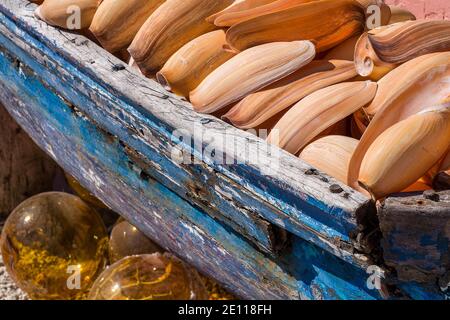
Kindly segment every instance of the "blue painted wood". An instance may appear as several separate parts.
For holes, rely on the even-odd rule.
[[[238,145],[253,155],[263,154],[257,159],[264,165],[274,162],[272,156],[262,153],[268,147],[263,141],[233,128],[214,118],[193,113],[188,104],[166,92],[156,83],[138,76],[128,69],[114,73],[112,66],[120,62],[82,37],[56,30],[37,21],[32,16],[33,6],[25,6],[23,0],[0,5],[3,46],[10,38],[16,46],[11,48],[15,55],[41,75],[44,82],[96,122],[99,127],[117,137],[127,145],[130,156],[145,155],[139,165],[148,174],[191,203],[224,222],[271,255],[279,240],[276,235],[281,229],[273,229],[275,225],[315,244],[355,265],[366,266],[370,261],[369,257],[362,253],[371,251],[365,237],[374,227],[370,201],[347,187],[343,186],[344,192],[338,195],[330,193],[329,186],[337,181],[323,175],[309,176],[304,174],[310,167],[292,156],[280,151],[279,157],[280,171],[271,176],[262,175],[261,166],[250,163],[235,165],[222,165],[214,162],[214,158],[207,154],[198,165],[181,165],[173,161],[171,154],[174,146],[179,146],[187,154],[194,154],[198,159],[206,147],[180,141],[171,133],[176,129],[193,133],[198,126],[208,142],[229,132],[239,139]],[[223,147],[217,143],[214,147],[216,151],[223,151]]]
[[[348,263],[341,263],[336,257],[327,259],[321,258],[322,252],[311,245],[306,244],[304,240],[296,239],[293,243],[292,253],[287,257],[286,264],[290,266],[292,271],[296,278],[299,290],[304,293],[305,299],[324,300],[333,300],[339,297],[348,300],[364,300],[381,299],[379,292],[375,289],[369,289],[367,285],[367,281],[370,275],[365,270]]]
[[[365,282],[366,276],[362,270],[302,239],[293,236],[292,249],[284,251],[276,261],[259,252],[238,234],[187,202],[158,182],[142,173],[127,153],[125,144],[101,129],[84,114],[71,106],[49,88],[43,85],[42,80],[31,70],[4,52],[0,49],[0,100],[7,106],[10,113],[41,147],[45,150],[67,171],[89,189],[96,190],[108,206],[121,213],[162,246],[178,255],[206,274],[216,279],[237,295],[251,299],[380,299],[378,292],[360,285]]]
[[[120,137],[127,137],[129,155],[136,158],[138,153],[147,155],[140,162],[141,168],[145,169],[145,173],[162,182],[180,195],[185,195],[187,199],[216,216],[223,212],[228,214],[227,221],[249,238],[263,250],[272,253],[273,241],[271,233],[273,227],[256,213],[255,209],[247,209],[244,215],[239,205],[244,206],[241,199],[237,204],[222,197],[215,191],[220,190],[225,193],[236,185],[231,181],[225,180],[206,181],[202,184],[202,178],[206,176],[205,168],[199,165],[190,165],[188,173],[186,169],[172,163],[166,154],[162,154],[158,140],[155,145],[147,145],[134,136],[138,129],[131,127],[138,122],[133,119],[123,118],[120,123],[110,115],[103,112],[97,107],[99,103],[106,105],[106,101],[97,102],[92,100],[90,96],[82,95],[72,83],[77,79],[70,79],[71,83],[60,82],[67,79],[62,78],[60,74],[50,73],[56,69],[50,67],[50,61],[46,60],[45,66],[32,58],[28,57],[30,66],[43,75],[48,85],[59,88],[59,93],[70,99],[71,103],[79,107],[78,109],[88,113],[92,117],[103,124],[102,128]],[[25,61],[28,53],[19,49],[15,49],[15,56]],[[193,199],[200,192],[204,192],[208,189],[208,197],[200,202]],[[124,105],[118,104],[113,112],[118,112]],[[89,89],[96,88],[95,83],[89,82]],[[0,43],[6,44],[8,40],[0,38]],[[251,197],[244,192],[241,197]],[[129,125],[125,126],[123,121],[127,121]],[[72,72],[76,73],[75,69],[69,68]],[[28,36],[26,40],[33,41]],[[193,175],[198,181],[193,181]]]
[[[385,264],[391,268],[395,269],[398,279],[402,281],[413,281],[431,284],[439,283],[441,287],[450,292],[450,191],[437,192],[431,198],[421,193],[413,196],[395,195],[385,200],[380,206],[379,210],[380,228],[383,234],[382,247]]]
[[[303,173],[308,167],[293,157],[281,153],[281,174],[265,177],[256,165],[250,164],[223,166],[210,157],[195,165],[180,165],[173,161],[170,154],[174,146],[181,146],[185,154],[198,154],[202,150],[171,135],[173,129],[194,130],[197,124],[207,137],[223,134],[230,127],[213,118],[194,114],[187,104],[168,94],[152,82],[133,74],[128,69],[114,74],[113,67],[117,60],[81,37],[61,32],[36,22],[22,0],[13,2],[0,4],[0,97],[14,117],[43,149],[47,151],[63,168],[106,203],[137,225],[149,236],[166,248],[176,253],[205,273],[215,278],[238,295],[248,298],[313,299],[380,299],[379,292],[367,289],[365,268],[370,264],[369,257],[356,251],[368,249],[354,240],[371,230],[371,204],[356,193],[344,187],[349,193],[345,195],[328,195],[327,188],[335,180],[322,181],[324,175],[310,177]],[[444,297],[437,288],[414,283],[403,283],[392,280],[407,298],[436,299]],[[268,221],[291,232],[291,246],[275,255],[273,226]],[[245,141],[243,147],[264,148],[263,142],[234,129],[233,133]],[[293,181],[294,173],[302,181]],[[264,160],[272,159],[266,155]]]
[[[216,279],[236,294],[251,299],[381,299],[378,292],[367,288],[366,281],[368,276],[365,271],[298,237],[293,237],[291,250],[286,250],[275,260],[263,255],[240,236],[205,213],[193,207],[154,179],[142,174],[142,170],[135,164],[126,151],[127,146],[103,130],[43,84],[33,72],[0,50],[0,100],[7,105],[10,113],[41,147],[47,151],[65,170],[74,176],[90,190],[97,190],[101,198],[112,208],[140,227],[151,238],[189,262],[206,274]],[[441,298],[436,292],[426,293],[419,285],[411,284],[407,287],[416,297]]]

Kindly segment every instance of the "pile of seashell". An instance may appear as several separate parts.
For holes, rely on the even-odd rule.
[[[266,140],[291,153],[355,189],[379,199],[393,193],[450,188],[450,21],[418,20],[408,11],[389,6],[378,0],[105,0],[45,0],[35,12],[38,17],[51,25],[67,28],[68,6],[78,6],[81,15],[80,30],[88,28],[100,45],[119,57],[131,56],[130,62],[149,78],[154,78],[167,89],[190,100],[196,112],[213,114],[240,128],[264,128],[272,131]],[[373,29],[368,27],[371,18],[380,25]]]

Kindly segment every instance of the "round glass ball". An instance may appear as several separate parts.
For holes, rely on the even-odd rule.
[[[165,251],[134,226],[124,219],[120,218],[114,226],[111,232],[109,244],[109,249],[110,263],[114,263],[128,256],[143,254],[150,254],[159,252],[162,253]]]
[[[7,271],[19,287],[32,299],[81,299],[85,297],[95,279],[106,266],[108,258],[108,238],[105,226],[99,215],[78,197],[66,193],[53,192],[42,194],[29,198],[18,206],[7,219],[2,232],[0,243],[3,258]]]
[[[93,285],[88,298],[92,300],[206,300],[208,295],[201,279],[196,271],[171,255],[155,253],[150,255],[149,254],[130,256],[120,260],[107,268],[98,278]]]

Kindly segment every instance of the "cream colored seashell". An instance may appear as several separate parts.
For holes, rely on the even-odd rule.
[[[35,11],[35,16],[50,25],[71,30],[81,30],[89,27],[91,23],[98,6],[101,1],[97,0],[45,0]]]
[[[277,0],[238,0],[236,1],[226,8],[210,16],[206,19],[206,21],[214,24],[215,21],[218,17],[230,15],[234,14],[238,12],[246,11],[257,7],[263,6],[272,2],[279,1]]]
[[[225,39],[225,32],[222,30],[216,30],[201,36],[191,41],[180,49],[169,59],[161,70],[156,75],[157,80],[168,90],[185,97],[189,97],[189,93],[193,90],[212,72],[218,67],[227,61],[235,55],[234,53],[224,50],[223,46],[226,44]]]
[[[184,45],[190,41],[206,33],[216,29],[215,25],[208,23],[205,19],[210,15],[223,9],[232,3],[232,0],[166,0],[162,5],[157,8],[144,24],[139,31],[128,49],[131,55],[139,66],[141,70],[145,75],[149,76],[159,71],[171,56]]]
[[[359,82],[347,82],[334,85],[317,91],[302,100],[290,109],[276,125],[267,139],[269,143],[276,145],[290,153],[295,154],[303,148],[324,130],[343,119],[351,115],[365,105],[371,102],[376,93],[377,87],[376,83],[369,81],[363,81]]]
[[[356,46],[354,59],[358,73],[362,76],[369,76],[380,68],[387,68],[392,69],[396,66],[422,55],[430,53],[450,51],[450,21],[422,20],[417,21],[409,21],[378,28],[362,35]]]
[[[360,76],[368,78],[374,81],[377,81],[381,79],[387,74],[398,66],[395,64],[387,63],[381,60],[376,54],[374,50],[368,33],[364,33],[358,40],[355,46],[354,56],[355,66],[357,71]]]
[[[359,187],[357,180],[362,160],[369,147],[378,136],[387,129],[396,123],[409,117],[423,110],[428,106],[439,105],[448,98],[450,91],[450,53],[434,53],[428,55],[422,56],[408,62],[395,69],[378,82],[378,90],[375,98],[369,106],[364,108],[367,119],[371,120],[369,125],[365,131],[351,161],[348,184],[357,190]]]
[[[214,24],[221,27],[229,27],[244,21],[264,15],[270,13],[276,12],[310,2],[314,1],[316,0],[278,0],[276,1],[269,1],[265,5],[261,5],[242,10],[231,12],[223,13],[217,16],[214,20]]]
[[[351,156],[359,141],[353,138],[337,135],[330,135],[319,139],[313,142],[304,148],[299,157],[301,159],[321,171],[331,176],[344,183],[346,183],[347,177],[348,167]]]
[[[375,199],[380,199],[390,194],[402,191],[422,177],[445,153],[448,149],[450,144],[450,106],[445,106],[434,110],[421,112],[397,123],[379,135],[369,148],[362,162],[359,177],[359,184],[370,192]]]
[[[95,14],[89,29],[94,35],[103,47],[110,52],[115,52],[127,48],[132,41],[139,30],[147,19],[165,0],[103,0]]]
[[[234,25],[227,32],[227,41],[231,49],[241,51],[254,46],[266,43],[280,41],[310,40],[314,42],[317,52],[322,52],[330,49],[349,38],[359,34],[364,30],[365,15],[362,6],[353,0],[322,0],[299,5],[283,10],[270,13],[253,18]]]
[[[306,65],[314,59],[315,55],[314,45],[308,41],[297,41],[293,42],[277,42],[266,44],[251,48],[242,52],[230,59],[207,76],[195,90],[190,93],[190,100],[196,111],[204,113],[211,113],[221,109],[237,101],[250,94],[263,88],[292,73]]]
[[[252,128],[262,123],[282,111],[290,107],[308,95],[318,90],[337,83],[351,79],[357,75],[353,63],[349,61],[332,60],[330,61],[318,60],[312,62],[294,73],[267,87],[262,90],[249,95],[242,100],[227,113],[223,117],[239,128]]]

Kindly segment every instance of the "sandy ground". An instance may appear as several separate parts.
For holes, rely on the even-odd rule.
[[[27,300],[26,295],[16,286],[7,273],[5,267],[4,267],[2,259],[0,255],[0,300]]]
[[[0,300],[27,300],[26,294],[21,291],[14,283],[9,276],[4,266],[1,254],[0,255]],[[0,234],[3,224],[0,220]]]

